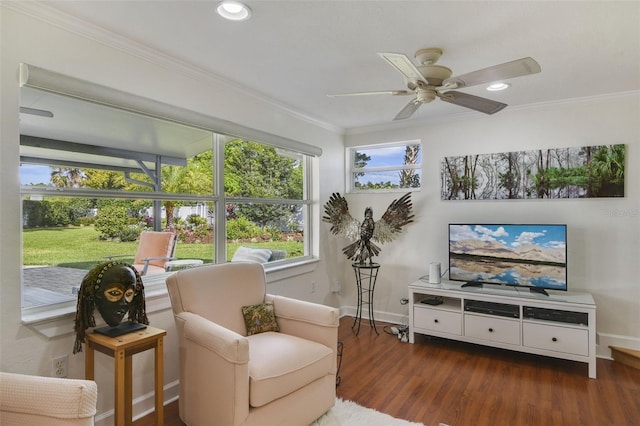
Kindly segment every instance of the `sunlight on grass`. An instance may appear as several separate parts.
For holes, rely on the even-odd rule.
[[[132,262],[138,245],[137,241],[132,242],[100,241],[98,237],[98,232],[91,226],[79,227],[23,229],[23,266],[40,266],[45,265],[89,269],[97,264],[106,260],[106,256],[121,255],[130,255],[126,257],[118,257],[118,261]],[[236,250],[240,245],[278,249],[287,251],[287,257],[297,257],[303,254],[303,242],[287,241],[271,241],[273,242],[240,243],[232,242],[227,245],[227,260],[231,259]],[[199,259],[206,263],[213,263],[213,244],[186,244],[178,242],[176,253],[177,259]]]

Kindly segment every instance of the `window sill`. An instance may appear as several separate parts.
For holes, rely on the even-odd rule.
[[[76,308],[75,302],[23,309],[21,322],[47,337],[51,338],[73,333],[73,323],[75,318]],[[288,262],[278,262],[272,265],[265,265],[267,284],[311,272],[315,269],[319,260],[312,257],[306,257],[296,261]],[[164,280],[170,273],[151,276],[144,280],[145,290],[146,310],[148,314],[170,309],[171,306]],[[105,325],[97,312],[95,315],[97,326]]]

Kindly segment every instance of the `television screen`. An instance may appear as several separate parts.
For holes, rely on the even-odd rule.
[[[449,274],[450,280],[466,282],[470,285],[493,284],[528,287],[533,291],[545,293],[544,289],[567,290],[567,253],[566,246],[567,238],[566,225],[546,224],[449,224]]]

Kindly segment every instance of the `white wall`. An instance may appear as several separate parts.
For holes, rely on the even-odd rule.
[[[72,316],[31,327],[21,323],[20,304],[20,280],[21,252],[19,175],[18,64],[23,62],[223,119],[256,129],[322,147],[326,155],[316,161],[321,169],[331,170],[326,174],[317,172],[314,183],[315,195],[314,208],[319,212],[321,200],[328,198],[329,192],[342,183],[343,163],[334,159],[343,155],[342,137],[329,126],[321,126],[269,104],[246,93],[240,93],[207,76],[196,73],[159,57],[133,53],[117,48],[118,40],[110,40],[97,30],[83,27],[56,14],[22,13],[23,9],[31,11],[34,6],[17,4],[14,8],[2,2],[0,6],[0,40],[1,44],[0,77],[1,102],[0,151],[0,326],[0,370],[5,371],[50,376],[52,357],[69,354],[69,377],[84,377],[84,354],[71,355],[74,340]],[[338,299],[329,297],[328,270],[336,270],[320,260],[313,271],[269,285],[270,292],[338,306]],[[177,345],[172,315],[169,309],[168,297],[147,301],[151,325],[168,330],[165,346],[165,385],[168,397],[175,395],[178,372]],[[154,390],[152,350],[134,356],[134,400],[137,399],[134,413],[149,407],[150,393]],[[98,418],[108,423],[108,415],[113,406],[113,359],[98,353],[96,357],[96,378],[99,385]],[[315,292],[311,293],[311,282],[315,282]]]
[[[570,291],[591,291],[597,304],[597,329],[600,339],[600,354],[606,353],[608,342],[615,341],[629,347],[640,348],[640,278],[638,271],[640,256],[640,96],[638,92],[552,105],[541,105],[524,108],[508,108],[494,116],[467,115],[467,119],[416,126],[401,125],[392,130],[376,129],[349,134],[345,142],[347,146],[403,140],[421,139],[423,143],[423,190],[412,194],[416,217],[401,239],[385,245],[378,260],[381,266],[375,298],[376,310],[400,312],[399,298],[407,296],[404,285],[427,273],[429,261],[447,262],[447,224],[452,222],[563,223],[568,224],[568,266]],[[602,144],[626,144],[626,192],[624,198],[545,200],[445,201],[440,199],[439,162],[446,156],[488,153]],[[372,203],[376,220],[394,196],[349,195],[350,211],[359,213]],[[348,267],[345,276],[352,273]]]

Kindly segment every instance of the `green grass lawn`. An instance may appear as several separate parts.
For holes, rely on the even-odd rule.
[[[102,241],[98,240],[98,232],[92,226],[78,227],[23,229],[23,266],[42,265],[60,266],[84,269],[90,269],[98,263],[105,261],[105,256],[116,255],[130,255],[117,259],[126,262],[132,262],[138,245],[138,241],[130,242]],[[297,257],[303,254],[303,242],[287,241],[271,241],[273,242],[239,243],[232,242],[227,244],[227,260],[231,259],[236,250],[240,245],[278,249],[287,251],[287,257]],[[213,263],[214,248],[212,244],[187,244],[178,242],[176,253],[177,259],[200,259],[207,263]]]

